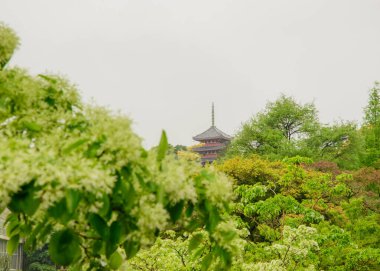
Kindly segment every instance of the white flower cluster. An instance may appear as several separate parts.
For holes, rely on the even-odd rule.
[[[301,225],[297,228],[292,228],[288,226],[284,226],[282,236],[282,240],[279,241],[266,248],[266,252],[272,252],[274,256],[275,254],[277,259],[273,259],[267,262],[262,262],[246,264],[243,264],[244,270],[255,270],[259,271],[263,270],[277,270],[281,271],[290,270],[294,270],[297,265],[304,270],[315,270],[315,265],[307,263],[310,253],[320,250],[318,244],[315,240],[317,232],[315,228],[304,226],[306,225]]]
[[[213,174],[215,175],[211,178],[205,179],[203,181],[203,185],[205,186],[206,190],[206,196],[208,200],[217,206],[221,207],[222,209],[223,202],[231,200],[233,196],[232,189],[232,182],[223,174],[217,171],[212,167],[208,167],[209,173],[207,174]]]
[[[28,147],[28,140],[4,140],[4,138],[0,140],[0,158],[2,162],[0,164],[0,196],[2,200],[0,204],[0,208],[4,208],[8,203],[11,195],[19,191],[21,186],[35,180],[35,186],[42,188],[38,192],[36,196],[41,198],[41,208],[46,210],[51,204],[64,196],[64,192],[69,188],[74,188],[82,191],[86,193],[110,193],[115,179],[108,170],[104,169],[99,165],[85,159],[80,154],[75,154],[68,156],[60,156],[58,151],[48,146],[40,146],[38,151]]]
[[[141,140],[138,136],[131,132],[131,120],[121,115],[114,115],[105,109],[97,107],[98,108],[87,108],[85,112],[86,117],[90,120],[91,124],[88,129],[88,132],[91,136],[93,141],[97,140],[101,137],[105,137],[98,151],[99,154],[104,154],[99,157],[99,161],[111,166],[114,162],[114,168],[120,168],[130,162],[136,162],[140,158],[141,150]]]
[[[153,238],[152,237],[156,229],[160,230],[164,230],[168,223],[169,219],[169,214],[164,208],[161,203],[156,203],[155,195],[149,195],[147,196],[142,196],[139,202],[139,206],[135,208],[132,212],[133,216],[135,216],[138,220],[137,224],[139,228],[139,231],[142,245],[146,245],[151,244]]]
[[[181,200],[188,200],[194,203],[197,201],[197,194],[195,189],[194,182],[193,178],[198,174],[200,167],[198,164],[187,161],[183,159],[176,159],[172,156],[168,155],[165,158],[162,164],[161,170],[158,170],[156,163],[154,163],[154,159],[152,159],[153,162],[151,168],[150,168],[153,173],[153,181],[162,186],[166,194],[168,195],[170,202],[175,203],[179,202]]]
[[[285,268],[281,260],[273,260],[269,262],[262,262],[254,264],[242,264],[243,270],[262,271],[287,271],[287,270],[286,266]]]

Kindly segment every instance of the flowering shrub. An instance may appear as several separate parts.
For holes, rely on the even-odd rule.
[[[224,175],[211,169],[204,169],[197,163],[167,155],[168,144],[165,132],[157,148],[149,152],[143,149],[139,137],[131,131],[131,120],[121,115],[112,113],[103,108],[83,104],[75,87],[66,80],[56,76],[48,75],[31,76],[24,70],[17,68],[0,69],[0,213],[7,208],[12,212],[6,220],[7,234],[10,238],[6,248],[11,255],[21,239],[25,239],[25,248],[34,249],[48,243],[50,257],[57,265],[70,266],[74,270],[103,270],[118,269],[124,261],[130,259],[141,249],[152,245],[161,232],[178,225],[190,232],[203,228],[210,245],[210,252],[205,266],[216,260],[220,268],[227,268],[231,265],[233,254],[220,230],[229,218],[225,214],[232,195],[231,184]],[[7,46],[6,41],[0,39],[1,46]],[[226,234],[232,228],[223,228]],[[1,35],[6,31],[0,26]]]

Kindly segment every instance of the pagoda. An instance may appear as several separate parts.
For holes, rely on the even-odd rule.
[[[217,128],[216,128],[215,124],[214,109],[214,104],[212,104],[212,123],[211,127],[202,133],[193,137],[194,140],[200,142],[201,146],[193,148],[193,151],[199,153],[201,157],[202,164],[211,163],[215,160],[226,150],[227,146],[231,140],[232,137],[223,132]]]

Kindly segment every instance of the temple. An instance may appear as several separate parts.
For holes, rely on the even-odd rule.
[[[202,164],[211,163],[215,160],[226,150],[227,146],[231,140],[232,137],[223,132],[217,128],[216,129],[215,123],[214,108],[214,104],[212,104],[212,124],[210,128],[204,132],[200,134],[193,137],[194,140],[200,142],[201,146],[194,148],[193,151],[199,153],[201,157]]]

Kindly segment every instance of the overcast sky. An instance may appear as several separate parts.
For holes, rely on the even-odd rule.
[[[216,126],[229,134],[234,134],[243,122],[262,109],[268,101],[273,101],[282,93],[293,96],[300,102],[315,102],[321,121],[327,123],[339,120],[361,121],[368,96],[368,90],[375,80],[380,80],[380,0],[188,0],[133,0],[0,0],[0,20],[13,27],[21,38],[22,44],[10,64],[28,68],[32,74],[51,72],[64,75],[77,85],[86,101],[95,100],[97,104],[105,105],[114,110],[120,110],[134,119],[134,129],[144,140],[144,145],[149,147],[158,143],[161,129],[165,129],[172,144],[193,145],[192,136],[204,131],[211,125],[211,103],[215,102]]]

